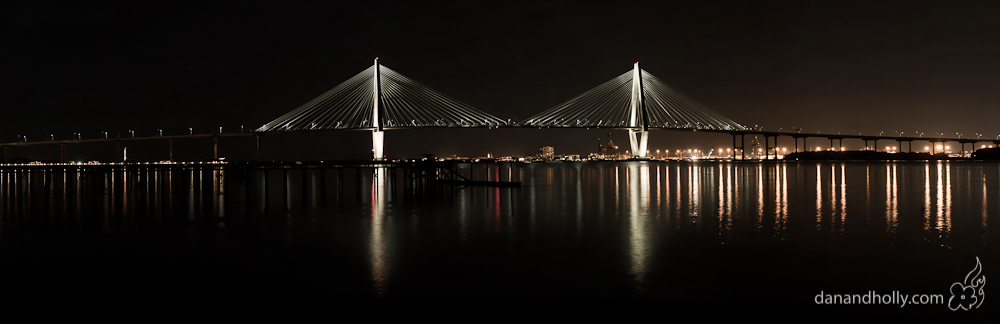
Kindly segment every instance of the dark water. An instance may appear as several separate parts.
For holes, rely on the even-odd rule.
[[[964,279],[980,259],[984,277],[993,277],[1000,265],[997,249],[1000,208],[1000,164],[964,162],[840,163],[590,162],[586,163],[462,164],[459,171],[468,177],[523,181],[522,188],[434,187],[408,181],[403,170],[314,168],[247,169],[228,166],[194,166],[159,168],[118,168],[54,167],[4,170],[0,175],[0,301],[7,307],[41,307],[114,303],[136,305],[236,305],[322,303],[331,300],[398,300],[453,299],[570,301],[573,305],[609,301],[620,305],[635,302],[683,309],[828,312],[976,321],[997,314],[989,297],[979,309],[952,312],[948,307],[949,286]],[[944,295],[944,305],[816,305],[814,297],[821,292],[832,294],[892,293]]]

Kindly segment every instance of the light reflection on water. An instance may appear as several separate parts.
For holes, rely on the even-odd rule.
[[[881,173],[871,168],[876,164],[816,163],[811,171],[806,164],[662,163],[606,164],[592,163],[533,165],[517,167],[504,178],[524,181],[526,185],[515,193],[526,199],[528,212],[538,217],[540,211],[554,207],[572,211],[579,223],[590,205],[616,211],[606,216],[617,218],[622,216],[661,219],[685,219],[693,224],[702,223],[702,216],[714,216],[722,232],[729,231],[739,218],[753,215],[761,228],[764,218],[773,218],[774,228],[787,228],[791,208],[802,208],[789,196],[803,197],[802,186],[814,186],[816,225],[840,233],[853,212],[870,217],[872,208],[884,208],[886,230],[895,231],[900,221],[900,207],[918,198],[908,193],[919,189],[922,195],[924,230],[947,235],[952,226],[954,190],[962,190],[959,196],[978,198],[980,227],[987,228],[990,213],[988,189],[995,188],[997,170],[976,164],[958,165],[959,172],[948,161],[918,164],[883,163]],[[86,210],[97,209],[107,217],[130,219],[153,215],[162,217],[180,204],[189,219],[210,215],[221,218],[236,208],[243,214],[273,212],[277,195],[286,210],[321,209],[324,201],[350,201],[362,184],[352,188],[343,186],[353,174],[337,176],[335,172],[325,172],[324,178],[340,178],[320,181],[315,171],[290,170],[265,172],[257,170],[250,172],[245,180],[227,181],[227,171],[221,169],[78,171],[74,169],[39,170],[5,170],[0,177],[3,218],[21,218],[38,213],[86,217]],[[368,189],[385,188],[359,200],[377,212],[382,201],[390,202],[401,194],[394,189],[401,184],[375,180],[389,177],[382,168],[378,178],[360,171]],[[507,200],[492,204],[491,217],[499,217],[512,197],[499,195],[510,188],[490,188],[492,200]],[[462,195],[455,195],[456,209],[467,212],[478,205]],[[881,207],[873,206],[872,193],[884,190],[884,202]],[[486,175],[490,180],[500,178],[502,168],[492,167]],[[967,183],[956,186],[953,174],[964,173],[960,182],[978,182],[974,188]],[[98,207],[87,198],[99,193],[103,195]],[[849,205],[854,197],[864,198],[864,207]],[[746,213],[741,204],[752,204],[753,212]],[[183,191],[176,188],[178,175],[182,180]],[[183,196],[186,201],[177,202],[174,196]],[[863,178],[863,183],[848,181],[855,178]],[[904,183],[907,194],[900,194]]]
[[[250,227],[280,237],[310,240],[367,256],[366,271],[373,296],[390,296],[417,284],[403,279],[427,271],[423,258],[460,263],[452,271],[508,271],[527,276],[548,275],[549,259],[608,268],[600,271],[627,275],[632,293],[642,295],[654,288],[665,270],[662,259],[689,244],[739,245],[748,242],[830,240],[848,237],[864,242],[899,244],[915,236],[943,247],[972,246],[992,250],[989,225],[1000,213],[996,189],[1000,186],[1000,169],[994,164],[942,162],[875,163],[827,162],[811,163],[667,163],[647,162],[603,163],[460,164],[457,172],[478,179],[522,181],[522,188],[424,186],[407,179],[400,170],[290,168],[264,170],[219,167],[83,169],[4,169],[0,174],[0,236],[50,231],[120,233],[138,229],[179,228],[212,228],[218,231]],[[468,251],[484,251],[506,257],[500,265]]]
[[[371,201],[371,235],[370,252],[372,279],[375,292],[377,296],[384,296],[387,273],[386,256],[386,249],[389,244],[384,234],[385,228],[384,222],[386,217],[385,212],[386,204],[392,203],[388,198],[386,184],[387,174],[386,169],[375,169],[375,175],[372,179],[370,184],[371,192],[370,203]]]

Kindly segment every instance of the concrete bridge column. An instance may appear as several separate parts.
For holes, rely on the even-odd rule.
[[[630,145],[632,150],[632,157],[645,158],[648,144],[649,131],[640,129],[630,129],[629,132]]]
[[[745,134],[740,134],[732,133],[733,139],[733,149],[732,156],[734,160],[736,158],[738,153],[737,149],[739,149],[740,154],[742,154],[742,159],[746,160],[745,159],[745,153],[743,153],[745,144]],[[738,134],[740,137],[740,146],[737,146],[737,143],[736,138]]]
[[[373,154],[374,160],[379,160],[383,159],[384,155],[384,131],[376,130],[372,130],[373,148]]]
[[[255,134],[256,148],[256,158],[257,162],[260,162],[260,134]]]
[[[733,156],[735,156],[736,152],[736,134],[731,133],[732,138],[733,142],[732,148]]]
[[[219,138],[218,134],[215,134],[213,137],[213,143],[214,141],[213,150],[213,159],[217,161],[218,159],[218,138]]]
[[[770,136],[774,138],[774,147],[770,146],[770,141],[767,135],[764,135],[765,141],[765,160],[770,159],[771,159],[771,150],[773,147],[774,151],[774,159],[777,159],[777,136]]]
[[[966,140],[964,141],[959,141],[962,146],[962,152],[963,156],[971,155],[971,153],[975,151],[975,144],[979,141]],[[966,143],[971,145],[971,150],[966,150],[965,147]]]

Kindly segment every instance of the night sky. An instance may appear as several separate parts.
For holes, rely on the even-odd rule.
[[[705,1],[607,2],[600,4],[565,1],[401,2],[381,1],[220,5],[164,2],[31,2],[3,5],[3,107],[0,111],[0,142],[15,142],[20,134],[34,141],[53,135],[66,140],[79,131],[85,139],[120,134],[154,135],[159,127],[167,134],[202,133],[255,128],[302,104],[370,66],[377,55],[387,67],[500,118],[522,120],[573,97],[631,69],[636,60],[647,71],[710,108],[742,124],[772,130],[802,128],[804,132],[915,133],[996,137],[1000,134],[1000,1]],[[558,154],[584,154],[594,151],[598,138],[606,138],[605,130],[393,130],[386,135],[389,158],[415,157],[423,153],[466,156],[535,154],[541,145],[554,145]],[[267,136],[264,141],[266,159],[322,159],[370,157],[370,138],[367,132],[326,132]],[[729,147],[730,135],[655,130],[650,149]],[[203,159],[211,156],[210,141],[178,142],[178,159]],[[253,138],[224,139],[221,155],[250,160]],[[71,159],[107,159],[113,144],[70,146]],[[132,149],[140,159],[165,160],[165,143],[144,143]],[[32,159],[58,158],[58,148],[51,146],[15,151]],[[617,131],[612,138],[627,147],[625,131]],[[862,142],[844,141],[858,149]]]

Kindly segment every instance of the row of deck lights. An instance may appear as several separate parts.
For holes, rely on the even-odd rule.
[[[17,135],[17,142],[28,142],[26,135]],[[76,140],[82,140],[82,133],[78,132],[72,133]],[[101,131],[100,133],[104,139],[109,139],[109,131]],[[135,137],[135,130],[128,130],[129,137]],[[55,141],[55,134],[46,134],[50,136],[50,141]],[[157,129],[158,136],[163,136],[163,129]],[[193,135],[193,127],[188,127],[189,135]],[[240,126],[240,133],[246,132],[244,126]],[[223,131],[223,127],[220,126],[218,132],[220,135]]]
[[[673,157],[677,158],[694,157],[707,157],[704,150],[698,149],[674,150],[661,150],[657,149],[654,156],[652,150],[647,150],[647,155],[651,155],[654,158],[669,158]],[[719,147],[718,151],[712,152],[712,156],[730,158],[734,157],[734,152],[740,156],[739,150],[735,151],[730,148],[723,149]],[[775,152],[769,150],[769,154],[776,154],[780,156],[786,155],[789,150],[785,147],[774,148]],[[935,151],[938,152],[950,153],[951,148],[950,145],[935,145]],[[838,151],[838,148],[833,147],[824,149],[823,147],[817,146],[811,151],[815,152],[828,151]],[[894,153],[899,153],[899,146],[885,146],[885,152]],[[981,145],[981,149],[990,148],[995,148],[997,145]],[[765,154],[763,148],[757,148],[757,154],[761,155]],[[924,152],[931,152],[931,146],[924,146]],[[839,151],[846,151],[846,147],[839,147]],[[724,151],[725,155],[722,155]]]
[[[674,157],[678,158],[693,157],[699,158],[709,156],[702,149],[687,149],[685,150],[673,150]],[[720,148],[716,151],[714,150],[709,153],[713,156],[718,157],[732,158],[734,155],[734,150],[731,148]],[[647,156],[651,156],[654,158],[671,158],[671,150],[656,150],[654,156],[652,150],[647,150]],[[779,156],[787,154],[788,149],[783,147],[781,148],[773,148],[777,151],[780,151]],[[764,155],[763,148],[758,148],[757,151],[758,155]],[[770,154],[775,154],[773,150]],[[629,154],[627,150],[625,154]],[[722,155],[724,151],[726,155]]]
[[[907,133],[903,131],[894,131],[897,137],[904,137]],[[925,133],[918,131],[914,131],[915,137],[923,138]],[[976,132],[976,139],[982,139],[985,134]],[[960,139],[966,134],[957,132],[954,134]],[[792,129],[798,133],[802,133],[802,129],[793,127]],[[945,134],[944,132],[937,132],[939,138],[943,138]],[[886,132],[881,130],[877,136],[883,136]],[[1000,134],[996,135],[996,140],[1000,140]],[[838,134],[842,134],[844,131],[834,131]],[[817,129],[817,134],[821,134],[823,132]],[[857,136],[861,136],[863,132],[859,131]],[[763,127],[757,128],[757,130],[763,131]],[[780,133],[784,128],[779,128]]]
[[[197,165],[228,164],[224,161],[184,162],[161,161],[159,162],[98,162],[92,161],[90,162],[77,162],[55,163],[34,162],[24,163],[0,163],[0,166],[71,166],[94,165],[174,165]]]

